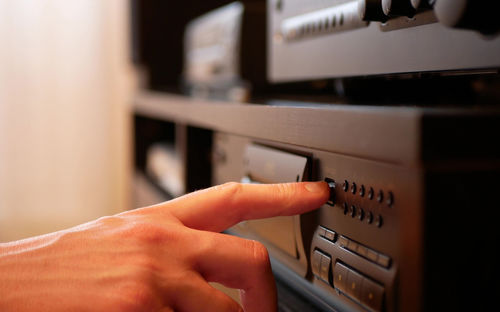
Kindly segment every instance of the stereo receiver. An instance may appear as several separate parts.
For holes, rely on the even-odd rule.
[[[394,74],[420,73],[426,72],[452,74],[496,72],[500,66],[500,38],[497,34],[500,26],[498,16],[499,1],[456,0],[268,0],[268,77],[273,82],[286,82],[330,78]]]
[[[406,311],[482,311],[494,306],[498,284],[498,257],[494,255],[499,246],[500,236],[495,229],[499,216],[496,199],[500,184],[500,146],[489,140],[500,132],[498,112],[472,114],[465,109],[452,110],[400,107],[364,107],[344,105],[311,107],[306,105],[293,107],[268,107],[262,124],[275,120],[259,138],[254,137],[259,131],[254,129],[247,134],[214,133],[214,154],[224,156],[213,159],[213,184],[239,180],[248,183],[269,183],[323,180],[330,185],[330,200],[318,210],[298,216],[246,221],[230,229],[229,233],[261,241],[268,248],[278,284],[294,290],[287,298],[303,298],[312,308],[305,310],[294,307],[294,301],[279,299],[284,311]],[[294,126],[287,122],[295,118],[300,121]]]

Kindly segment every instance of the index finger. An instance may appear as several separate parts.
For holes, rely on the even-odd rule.
[[[164,204],[168,210],[186,226],[196,229],[220,232],[244,220],[300,214],[318,208],[328,200],[329,194],[328,184],[324,182],[308,182],[273,184],[243,184],[231,182],[192,193],[178,198]]]

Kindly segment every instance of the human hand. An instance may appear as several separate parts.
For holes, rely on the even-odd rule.
[[[277,311],[275,285],[266,248],[258,242],[218,233],[241,221],[275,216],[300,214],[318,208],[328,199],[329,191],[326,182],[305,182],[288,184],[260,185],[230,183],[195,192],[164,203],[103,218],[66,230],[11,243],[0,244],[0,311],[165,311],[243,311],[239,304],[223,293],[210,286],[207,282],[217,282],[232,288],[240,289],[243,308],[246,312]]]

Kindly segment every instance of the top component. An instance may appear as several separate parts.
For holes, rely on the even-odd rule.
[[[271,82],[288,82],[318,79],[376,75],[386,75],[429,72],[438,73],[461,72],[459,73],[497,72],[500,67],[500,20],[493,17],[497,11],[498,1],[446,0],[268,0],[268,76]]]

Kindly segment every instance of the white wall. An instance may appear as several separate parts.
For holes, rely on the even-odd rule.
[[[0,241],[10,240],[60,229],[128,208],[129,203],[130,155],[130,137],[129,106],[134,84],[134,75],[129,61],[128,30],[128,0],[0,0]]]

